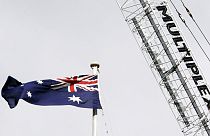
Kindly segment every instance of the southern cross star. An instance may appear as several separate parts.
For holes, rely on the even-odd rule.
[[[71,101],[75,102],[75,100],[78,104],[80,104],[78,103],[83,101],[79,98],[81,97],[75,97],[74,95],[71,97],[67,97],[70,99],[67,101]]]
[[[39,80],[37,80],[38,85],[39,84],[43,84],[43,81]]]
[[[27,91],[27,96],[31,98],[32,97],[32,93],[29,91]]]

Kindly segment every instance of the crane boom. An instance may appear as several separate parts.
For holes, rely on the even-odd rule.
[[[201,72],[194,60],[190,51],[173,18],[172,14],[169,9],[168,3],[163,0],[117,0],[119,6],[129,26],[141,49],[165,96],[175,116],[184,135],[191,136],[198,136],[202,135],[206,136],[210,136],[210,130],[208,122],[209,118],[210,92]]]

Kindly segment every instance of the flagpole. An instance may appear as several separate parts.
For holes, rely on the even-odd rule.
[[[93,109],[92,120],[92,136],[97,136],[97,109]],[[99,68],[100,65],[97,63],[91,63],[90,66],[92,69],[94,75],[98,75],[99,73],[98,74]]]

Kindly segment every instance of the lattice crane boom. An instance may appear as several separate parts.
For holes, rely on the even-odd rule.
[[[174,19],[170,10],[167,2],[163,0],[117,0],[119,6],[128,24],[142,51],[164,94],[166,99],[170,106],[175,116],[184,135],[191,136],[210,136],[209,118],[210,98],[210,92],[201,72],[194,60],[195,60],[192,56],[192,54],[187,45]]]

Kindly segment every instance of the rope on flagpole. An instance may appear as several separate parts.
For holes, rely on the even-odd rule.
[[[107,136],[110,136],[111,135],[109,125],[108,127],[109,124],[107,122],[107,118],[105,116],[104,109],[102,109],[102,116],[104,121],[105,133]]]

